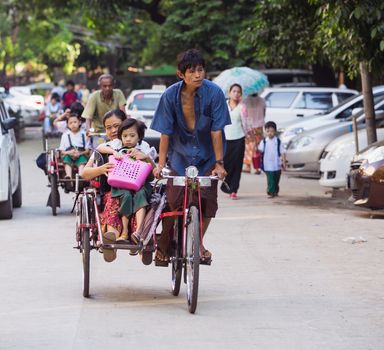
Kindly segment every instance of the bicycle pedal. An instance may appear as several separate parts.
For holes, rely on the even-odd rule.
[[[210,266],[212,262],[212,259],[200,259],[200,265],[208,265]]]

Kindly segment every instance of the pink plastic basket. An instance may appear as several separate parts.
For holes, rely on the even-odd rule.
[[[117,160],[114,156],[109,156],[109,162],[114,163],[115,165],[111,173],[109,173],[107,183],[114,187],[128,189],[138,191],[143,185],[150,172],[152,171],[152,165],[143,161],[138,160],[134,160],[127,155],[123,158],[121,160]]]

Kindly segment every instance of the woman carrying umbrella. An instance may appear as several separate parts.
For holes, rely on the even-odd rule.
[[[240,101],[242,96],[242,87],[236,83],[230,86],[229,91],[229,98],[227,101],[229,111],[232,124],[225,126],[224,131],[227,142],[227,146],[226,153],[224,157],[224,166],[227,172],[225,180],[228,186],[228,187],[223,183],[221,186],[221,190],[226,193],[230,194],[230,198],[234,200],[237,199],[237,193],[239,186],[242,168],[243,158],[245,147],[245,137],[244,128],[242,122],[241,112],[242,108]]]
[[[233,67],[235,68],[228,69],[219,74],[214,80],[215,83],[220,86],[224,93],[227,93],[232,85],[236,83],[242,87],[242,94],[245,98],[243,102],[244,110],[244,129],[246,136],[246,149],[244,157],[245,172],[251,172],[252,157],[256,149],[256,147],[262,138],[265,113],[265,103],[263,99],[256,94],[268,85],[268,78],[262,73],[248,67]],[[255,169],[256,173],[260,173],[260,169]],[[227,169],[227,164],[225,166]]]

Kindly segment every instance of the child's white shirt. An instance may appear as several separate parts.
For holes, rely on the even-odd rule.
[[[281,166],[282,162],[277,150],[278,144],[278,140],[276,136],[271,139],[267,137],[265,139],[265,150],[264,147],[264,142],[263,140],[260,142],[258,147],[259,151],[263,153],[263,167],[265,171],[277,171],[281,170]],[[280,141],[280,155],[286,152],[281,142]]]
[[[147,142],[143,140],[141,143],[136,145],[135,148],[136,149],[142,152],[147,155],[154,161],[157,157],[157,152],[155,148],[150,146]],[[116,151],[122,148],[123,148],[122,141],[119,139],[115,139],[102,144],[102,146],[108,146],[112,148],[112,149]]]
[[[62,134],[59,149],[63,151],[64,151],[70,148],[72,142],[72,146],[75,147],[89,149],[89,143],[87,142],[87,138],[84,131],[82,130],[77,131],[79,132],[73,133],[72,131],[68,130]],[[82,135],[84,135],[84,138],[85,144],[84,144]],[[71,142],[70,144],[68,136],[69,135]]]

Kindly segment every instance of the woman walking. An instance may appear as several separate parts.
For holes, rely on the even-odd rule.
[[[263,137],[263,128],[265,119],[265,115],[266,105],[264,99],[256,94],[253,94],[246,97],[242,103],[243,107],[242,113],[244,120],[244,128],[246,135],[245,142],[244,167],[243,171],[249,173],[251,172],[252,158],[259,144]],[[261,174],[261,169],[255,169],[255,174]]]
[[[225,180],[229,188],[223,183],[221,187],[222,191],[230,195],[230,199],[237,199],[237,193],[240,181],[243,162],[243,158],[245,147],[245,135],[241,115],[241,108],[242,87],[238,84],[232,84],[229,90],[229,98],[227,102],[232,124],[225,126],[224,131],[227,142],[227,147],[224,159],[224,166],[227,172]]]

